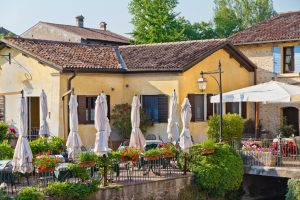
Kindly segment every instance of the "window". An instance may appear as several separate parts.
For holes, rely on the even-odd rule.
[[[164,95],[142,95],[142,107],[144,112],[146,113],[147,119],[151,120],[156,123],[167,122],[168,118],[168,96]]]
[[[246,102],[229,102],[231,103],[226,103],[226,114],[229,113],[233,113],[241,115],[243,118],[247,118],[247,106]]]
[[[213,115],[213,105],[214,104],[210,103],[210,97],[214,95],[210,94],[188,94],[188,98],[190,102],[192,111],[192,117],[191,121],[195,122],[198,121],[204,121],[208,119],[209,117]]]
[[[0,96],[0,122],[3,121],[5,121],[5,96]]]
[[[294,47],[287,47],[283,48],[284,52],[283,51],[284,55],[284,63],[283,72],[286,73],[293,73],[295,71],[294,60]]]
[[[78,98],[78,120],[80,124],[90,124],[94,123],[95,111],[95,104],[97,97],[98,96],[91,96],[79,95]],[[107,99],[108,113],[108,118],[110,118],[110,96],[108,95],[106,95]]]

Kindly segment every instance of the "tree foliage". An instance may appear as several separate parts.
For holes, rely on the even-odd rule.
[[[215,29],[216,34],[220,37],[227,37],[235,33],[243,30],[249,27],[259,23],[277,14],[274,9],[272,0],[215,0],[215,10],[213,21],[214,21]]]

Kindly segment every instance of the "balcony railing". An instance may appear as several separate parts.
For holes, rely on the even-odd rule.
[[[231,145],[241,156],[245,166],[260,166],[283,167],[293,167],[300,168],[300,146],[294,138],[286,138],[280,139],[276,138],[274,139],[242,139],[238,141],[236,140],[232,141]]]

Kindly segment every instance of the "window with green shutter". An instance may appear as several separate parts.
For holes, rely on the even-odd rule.
[[[146,114],[147,118],[155,123],[166,123],[168,120],[168,96],[164,95],[143,95],[141,96],[142,104],[142,108],[143,110]]]
[[[97,97],[98,96],[89,96],[83,95],[79,95],[77,96],[78,104],[78,118],[79,124],[92,124],[94,123],[95,111],[95,104]],[[110,118],[110,96],[108,95],[106,95],[107,100],[108,112],[107,116]]]

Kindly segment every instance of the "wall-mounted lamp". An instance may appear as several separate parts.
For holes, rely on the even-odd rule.
[[[0,56],[7,57],[8,57],[8,61],[10,65],[11,63],[11,53],[6,54],[8,55],[0,55]]]

